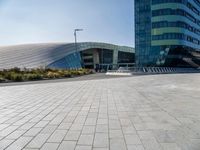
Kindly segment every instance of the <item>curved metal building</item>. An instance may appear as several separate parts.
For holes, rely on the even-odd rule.
[[[135,27],[136,35],[136,62],[138,66],[171,66],[198,67],[200,64],[200,4],[200,0],[139,0],[135,2],[135,15],[136,29]]]
[[[77,46],[73,43],[60,43],[38,44],[31,44],[12,46],[6,46],[0,47],[0,69],[7,69],[15,67],[24,68],[35,68],[44,67],[53,68],[68,69],[72,69],[84,67],[89,68],[97,68],[95,67],[103,68],[112,67],[115,65],[133,65],[134,61],[134,49],[130,47],[120,46],[105,43],[87,42],[82,43],[77,43]]]

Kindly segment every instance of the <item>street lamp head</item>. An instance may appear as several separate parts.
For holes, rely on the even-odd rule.
[[[83,31],[83,29],[74,29],[74,35],[76,39],[76,35],[78,31]]]
[[[75,33],[77,31],[83,31],[83,29],[75,29]]]

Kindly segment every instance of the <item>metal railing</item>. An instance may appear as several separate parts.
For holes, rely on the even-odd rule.
[[[108,70],[108,72],[113,73],[111,72],[116,73],[124,73],[141,74],[160,74],[177,73],[200,73],[200,69],[192,68],[182,68],[166,67],[120,67],[116,70]]]

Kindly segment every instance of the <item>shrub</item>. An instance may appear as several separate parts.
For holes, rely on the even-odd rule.
[[[71,74],[77,76],[75,75],[80,75],[80,72],[77,70],[70,70],[70,72]]]
[[[30,69],[32,70],[27,73],[38,74],[43,74],[47,71],[40,68],[36,68],[38,69]]]
[[[8,80],[13,80],[11,78],[12,74],[11,76],[12,72],[4,72],[3,77],[4,75],[4,78]]]
[[[46,77],[52,79],[56,78],[60,78],[60,77],[59,73],[54,72],[50,71],[48,72],[47,73]]]
[[[41,74],[36,74],[31,73],[27,74],[24,74],[24,79],[30,81],[36,80],[40,80],[44,78],[43,77]]]
[[[88,74],[92,73],[92,71],[88,69],[84,69],[70,70],[66,70],[48,69],[50,68],[44,69],[40,68],[36,69],[27,69],[25,68],[21,70],[18,68],[13,68],[9,70],[6,70],[0,71],[0,82],[7,80],[16,81],[25,81],[40,80],[45,78],[52,79],[59,78],[70,77],[75,76]]]
[[[18,82],[25,80],[24,79],[22,74],[15,73],[11,73],[10,76],[10,80]]]
[[[9,71],[17,73],[20,73],[21,72],[20,68],[14,67],[16,68],[11,68]]]
[[[64,73],[64,77],[72,77],[72,73],[68,70],[64,70],[63,73]]]
[[[1,74],[0,76],[0,82],[6,81],[5,80]]]

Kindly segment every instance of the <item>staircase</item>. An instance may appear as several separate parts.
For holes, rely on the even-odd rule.
[[[193,67],[195,68],[199,68],[200,66],[193,61],[192,60],[191,58],[183,58],[183,62],[184,61],[189,64]]]

